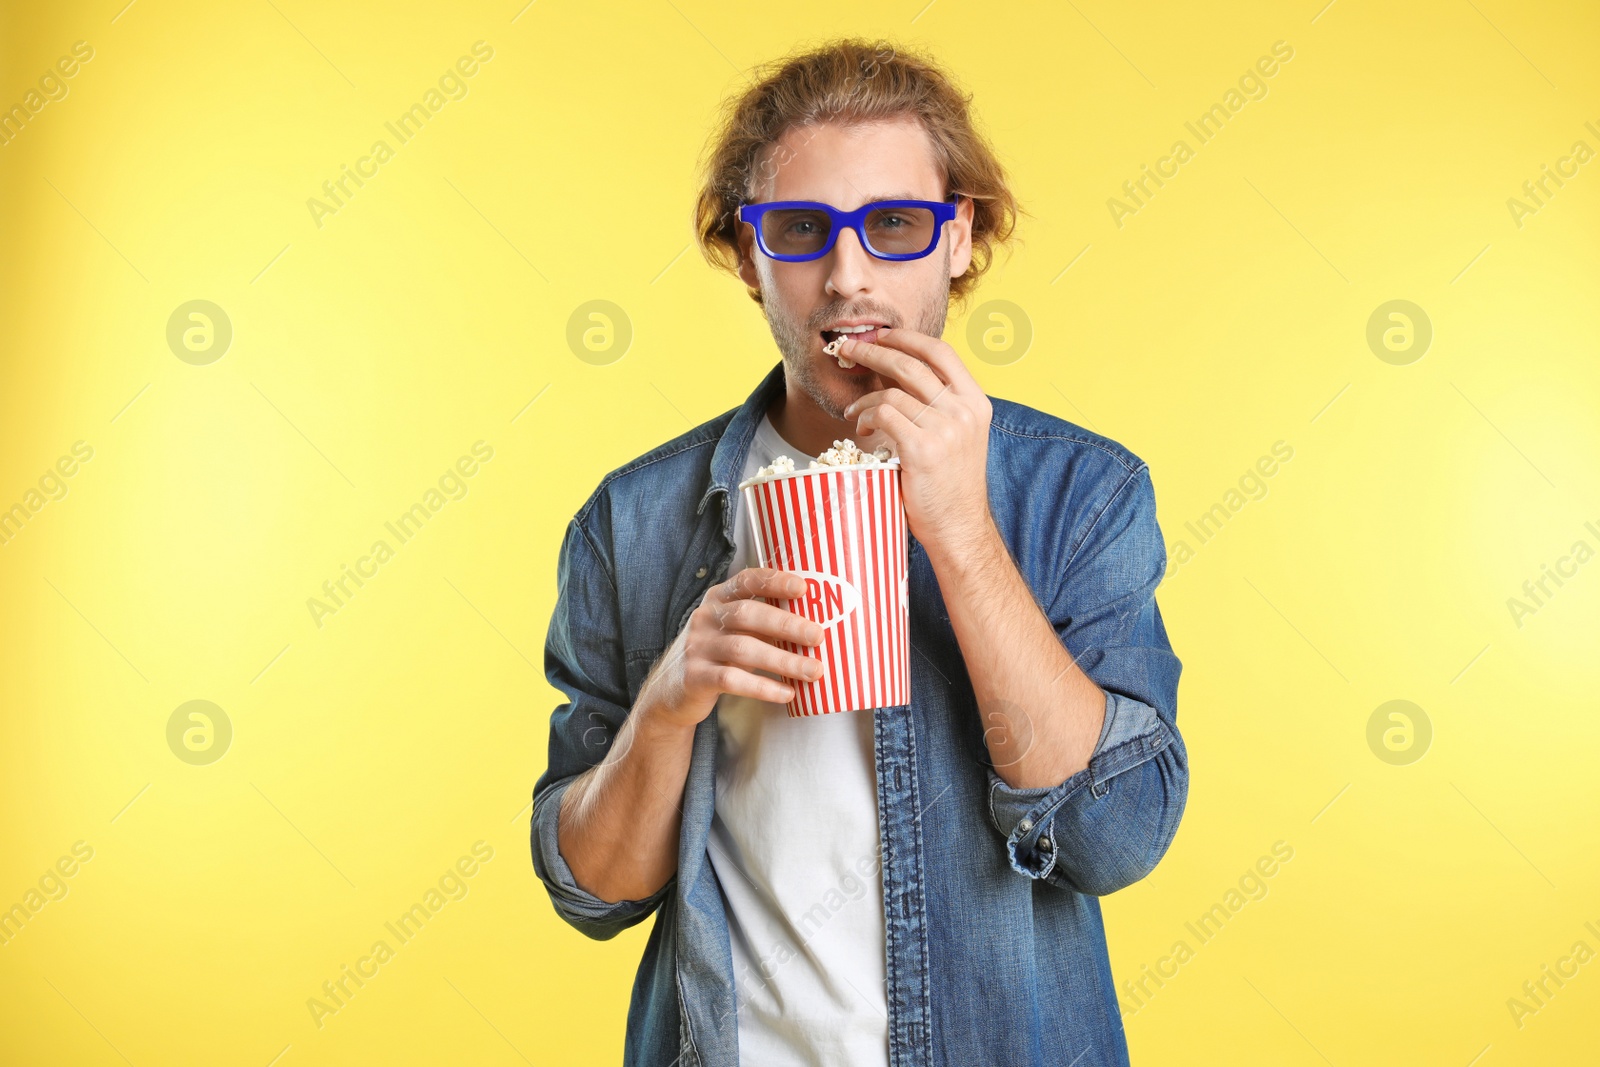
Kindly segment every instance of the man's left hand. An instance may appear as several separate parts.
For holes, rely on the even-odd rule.
[[[988,505],[986,469],[991,402],[953,348],[942,340],[907,328],[880,330],[874,345],[847,338],[839,354],[876,372],[895,385],[859,397],[844,410],[844,418],[857,418],[858,444],[868,451],[888,442],[900,459],[902,496],[911,532],[930,549],[958,550],[978,543],[994,528]]]

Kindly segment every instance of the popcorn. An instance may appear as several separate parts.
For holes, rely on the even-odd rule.
[[[810,467],[815,468],[821,466],[840,466],[860,464],[877,461],[886,458],[864,452],[849,438],[842,440],[835,440],[832,447],[822,452],[816,459],[811,461]],[[879,450],[887,452],[886,448]]]
[[[840,349],[845,339],[844,334],[825,344],[823,349],[824,353],[835,357],[840,367],[846,369],[855,366],[855,362],[839,354]]]
[[[871,466],[883,463],[894,457],[888,445],[880,446],[871,452],[864,451],[849,438],[836,441],[808,464],[810,469],[850,466]],[[760,467],[754,476],[741,485],[760,480],[794,473],[797,468],[794,460],[786,455],[779,455],[771,464]]]
[[[793,472],[795,468],[794,460],[786,454],[775,458],[773,463],[759,468],[756,475],[757,478],[766,478],[781,474],[788,474]]]

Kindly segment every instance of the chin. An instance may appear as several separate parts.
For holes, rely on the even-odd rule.
[[[811,394],[819,407],[836,420],[847,421],[842,413],[847,405],[877,388],[877,376],[873,374],[851,377],[839,375],[830,375],[824,370],[825,380],[816,383],[818,388]]]

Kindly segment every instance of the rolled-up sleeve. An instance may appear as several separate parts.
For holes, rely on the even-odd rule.
[[[603,759],[626,718],[630,706],[615,584],[584,527],[575,518],[567,528],[558,558],[557,599],[545,646],[545,673],[550,683],[568,698],[551,714],[548,765],[534,786],[530,849],[536,874],[544,884],[559,915],[584,935],[605,941],[649,916],[674,884],[672,879],[648,899],[608,902],[580,888],[558,847],[558,821],[563,795],[577,777]]]
[[[1152,871],[1172,843],[1186,804],[1188,781],[1187,753],[1176,723],[1176,697],[1181,664],[1173,652],[1154,596],[1167,565],[1148,468],[1142,465],[1115,491],[1070,559],[1047,614],[1077,664],[1105,693],[1105,720],[1087,768],[1052,787],[1013,789],[989,766],[989,817],[1004,839],[1011,867],[1023,875],[1087,894],[1106,895],[1132,884]]]

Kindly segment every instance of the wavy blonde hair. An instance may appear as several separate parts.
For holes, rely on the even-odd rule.
[[[951,280],[950,296],[961,304],[991,265],[994,251],[1012,241],[1020,208],[992,149],[973,124],[970,95],[959,89],[931,58],[897,48],[889,42],[846,37],[757,67],[752,85],[727,102],[702,162],[702,183],[694,209],[694,228],[701,253],[714,268],[736,274],[740,260],[738,207],[755,193],[757,182],[772,177],[783,161],[763,154],[789,130],[820,122],[861,123],[914,115],[930,136],[935,160],[943,172],[946,196],[962,195],[973,200],[972,263],[962,276]],[[760,305],[760,291],[751,287],[748,294]]]

